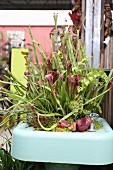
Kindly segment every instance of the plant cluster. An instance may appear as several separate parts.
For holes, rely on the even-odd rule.
[[[39,42],[35,40],[32,34],[31,28],[29,28],[30,34],[32,41],[36,63],[35,66],[29,58],[29,54],[25,52],[21,52],[26,61],[26,71],[23,73],[26,79],[27,84],[25,85],[21,82],[7,69],[9,75],[8,80],[10,85],[13,85],[15,90],[11,91],[3,88],[2,87],[0,91],[6,95],[4,100],[9,101],[10,105],[8,109],[1,110],[1,113],[5,113],[6,117],[1,124],[2,125],[8,121],[13,117],[17,118],[18,117],[31,126],[39,130],[56,131],[83,131],[88,129],[92,121],[89,115],[91,112],[102,113],[101,107],[101,103],[104,96],[111,88],[113,86],[112,77],[113,70],[111,70],[110,74],[107,76],[104,69],[100,68],[90,67],[88,60],[88,56],[86,56],[85,52],[85,48],[82,44],[79,38],[74,39],[69,28],[67,29],[63,27],[61,35],[61,45],[59,49],[55,51],[53,51],[49,57],[45,54]],[[54,37],[58,38],[57,19],[58,15],[54,15],[55,25],[55,33]],[[38,61],[38,58],[36,50],[36,47],[38,47],[41,57],[42,61],[41,65]],[[75,42],[76,40],[76,49],[75,46]],[[51,42],[54,44],[54,41]]]
[[[0,148],[0,169],[3,170],[9,170],[7,169],[14,170],[37,170],[35,169],[40,170],[45,170],[45,168],[43,164],[44,163],[36,163],[32,162],[22,161],[15,159],[11,156],[11,144],[9,141],[6,143],[8,148],[4,149],[5,148]]]

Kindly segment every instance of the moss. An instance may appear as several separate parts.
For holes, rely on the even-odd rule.
[[[53,132],[72,132],[70,129],[66,128],[62,128],[56,127],[57,128],[53,129]]]
[[[96,120],[94,120],[94,126],[95,130],[98,130],[103,128],[103,125],[101,124]]]

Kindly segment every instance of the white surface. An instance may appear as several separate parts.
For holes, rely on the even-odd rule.
[[[0,10],[0,25],[8,25],[12,26],[17,25],[34,25],[47,26],[54,25],[54,21],[53,17],[54,13],[58,13],[58,25],[71,25],[73,24],[71,20],[69,15],[67,14],[72,10]],[[67,21],[67,22],[65,21],[66,19]]]
[[[9,41],[11,45],[11,49],[12,47],[15,48],[21,48],[19,47],[24,48],[24,39],[25,35],[24,37],[24,31],[16,31],[12,30],[14,31],[7,31],[7,37],[8,43]]]
[[[101,28],[102,28],[101,21],[101,16],[102,18],[101,13],[101,7],[102,9],[101,1],[103,0],[95,0],[94,5],[95,5],[94,12],[94,28],[93,43],[93,47],[94,61],[94,65],[95,67],[99,67],[100,65],[100,56],[101,48],[100,44]]]
[[[93,26],[92,19],[92,0],[86,0],[86,12],[85,23],[86,21],[85,30],[85,38],[86,50],[86,54],[87,56],[91,56],[92,52],[92,45],[93,41],[92,34],[92,24]],[[91,66],[91,58],[89,58],[89,63]]]
[[[86,54],[89,56],[92,56],[93,53],[94,57],[94,63],[93,63],[91,62],[91,58],[89,58],[89,64],[92,66],[94,64],[94,66],[98,68],[100,65],[100,38],[101,34],[100,36],[101,26],[102,28],[101,23],[101,1],[103,0],[94,0],[94,5],[93,3],[93,0],[86,0],[86,18],[85,35],[86,50]],[[94,10],[93,8],[93,4],[94,6]]]

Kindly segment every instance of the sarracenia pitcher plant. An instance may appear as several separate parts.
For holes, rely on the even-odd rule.
[[[82,131],[87,130],[92,122],[91,118],[88,115],[93,112],[100,114],[102,113],[101,107],[101,103],[104,96],[113,86],[112,77],[113,71],[112,69],[108,77],[103,68],[90,67],[88,60],[89,57],[85,55],[85,48],[81,42],[79,38],[74,39],[69,28],[62,27],[62,32],[60,33],[60,37],[61,43],[55,51],[51,50],[50,56],[46,56],[40,43],[36,41],[33,35],[30,26],[29,28],[30,36],[31,36],[34,53],[36,64],[33,64],[29,57],[28,58],[29,53],[21,51],[26,61],[26,69],[23,74],[27,82],[26,85],[21,82],[6,68],[7,74],[8,72],[7,82],[1,82],[4,83],[8,83],[9,85],[13,85],[15,90],[13,91],[1,87],[0,91],[5,97],[0,99],[10,103],[8,108],[2,109],[1,107],[1,114],[4,114],[5,118],[1,123],[1,126],[6,123],[10,120],[16,120],[20,121],[27,122],[29,126],[33,126],[36,130],[59,131]],[[53,46],[57,39],[59,34],[57,27],[57,15],[54,15],[55,23],[55,35],[50,36]],[[42,62],[40,63],[38,62],[37,49],[39,50]],[[56,39],[52,38],[55,37]]]

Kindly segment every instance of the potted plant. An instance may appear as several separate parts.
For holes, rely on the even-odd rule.
[[[61,41],[61,45],[56,51],[52,51],[51,55],[47,57],[42,48],[39,42],[35,40],[32,34],[31,28],[29,28],[33,46],[36,63],[37,64],[33,64],[29,58],[29,54],[26,52],[22,52],[23,56],[26,61],[26,70],[24,73],[27,84],[25,85],[21,82],[7,69],[5,70],[9,73],[8,82],[1,82],[4,83],[8,83],[14,86],[15,90],[11,91],[3,88],[2,87],[0,91],[6,95],[4,99],[10,103],[10,107],[1,111],[6,117],[0,125],[2,125],[7,122],[14,117],[15,122],[19,116],[19,121],[26,122],[29,127],[34,127],[35,130],[42,131],[67,132],[80,132],[87,131],[93,122],[92,117],[91,119],[90,115],[93,111],[101,115],[102,114],[101,105],[102,100],[105,94],[111,89],[113,85],[112,76],[113,70],[111,70],[110,74],[107,76],[104,69],[100,68],[90,67],[88,61],[88,57],[85,53],[85,47],[83,47],[78,35],[75,40],[72,35],[70,30],[63,27],[62,30],[62,34],[60,35]],[[55,32],[54,36],[57,40],[58,35],[57,22],[57,15],[54,15],[55,25]],[[36,51],[36,46],[38,47],[43,62],[39,63]],[[96,121],[97,127],[101,128],[101,125]],[[53,43],[55,43],[52,34],[51,39]]]
[[[73,131],[82,131],[87,130],[92,121],[87,115],[93,112],[101,114],[102,112],[101,107],[101,103],[104,96],[111,88],[113,86],[112,77],[113,70],[112,69],[108,77],[102,68],[89,67],[88,58],[85,53],[85,49],[82,45],[79,39],[76,38],[76,49],[75,46],[75,41],[70,31],[71,30],[65,30],[65,28],[62,29],[61,42],[60,48],[56,51],[52,51],[51,56],[47,57],[42,48],[40,44],[35,40],[33,36],[30,27],[30,34],[33,44],[34,54],[36,61],[35,66],[30,59],[29,61],[29,53],[25,52],[22,52],[24,57],[26,61],[26,70],[24,73],[27,84],[25,85],[14,77],[10,71],[6,68],[9,75],[8,82],[1,81],[2,83],[6,83],[14,86],[15,91],[11,91],[3,88],[1,88],[1,92],[8,96],[4,99],[10,102],[11,106],[7,109],[2,110],[3,115],[5,113],[6,117],[3,123],[11,119],[11,117],[19,115],[27,115],[21,119],[23,119],[31,126],[36,127],[34,128],[42,130]],[[36,52],[36,46],[38,46],[42,59],[42,63],[39,64],[38,59]],[[55,23],[55,32],[56,40],[58,35],[57,24],[57,15],[54,15]],[[79,121],[84,119],[87,125],[82,129],[79,125]]]

